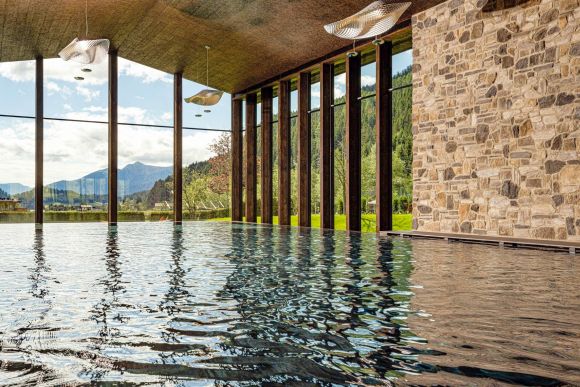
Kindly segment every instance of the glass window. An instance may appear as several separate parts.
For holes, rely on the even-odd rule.
[[[173,125],[173,75],[124,59],[119,57],[118,62],[119,71],[118,88],[119,105],[118,110],[118,123],[128,123],[154,125]]]
[[[67,121],[57,121],[45,119],[44,124],[44,216],[44,222],[51,222],[105,221],[107,217],[108,189],[108,124]]]
[[[412,128],[412,50],[407,50],[393,56],[393,66],[392,77],[393,89],[392,93],[393,107],[393,189],[393,228],[400,230],[410,230],[412,226],[411,208],[412,204],[412,162],[413,156],[412,145],[413,141]]]
[[[44,178],[44,222],[103,221],[107,219],[108,192],[108,69],[107,61],[92,65],[82,65],[71,61],[65,62],[59,58],[44,60]],[[86,122],[97,121],[102,123]]]
[[[35,85],[36,61],[19,61],[17,62],[6,62],[0,63],[0,90],[3,90],[0,94],[0,114],[28,116],[35,116]]]
[[[134,221],[138,220],[155,221],[172,219],[173,211],[173,128],[119,125],[118,132],[119,145],[118,150],[118,195],[119,221]]]
[[[34,201],[35,195],[34,191],[35,177],[35,119],[12,118],[0,117],[0,154],[0,223],[34,222]]]
[[[182,195],[183,205],[183,220],[219,220],[228,218],[230,211],[230,182],[231,160],[231,137],[229,132],[194,130],[185,129],[183,133],[183,191]]]
[[[272,108],[273,112],[272,133],[272,144],[273,148],[272,153],[272,194],[273,198],[272,203],[273,219],[273,223],[278,223],[278,212],[279,184],[278,147],[278,98],[277,96],[273,98],[273,104]]]
[[[346,215],[345,211],[346,199],[346,155],[345,151],[346,117],[345,95],[346,93],[346,73],[335,74],[334,80],[333,113],[334,137],[334,195],[335,229],[346,229]]]
[[[290,161],[291,173],[291,215],[293,218],[293,223],[297,223],[298,207],[298,130],[298,90],[293,90],[290,95],[291,99],[291,125],[290,129],[291,141],[290,145],[291,149],[291,157]]]
[[[376,106],[376,62],[373,61],[361,67],[361,145],[361,227],[362,231],[373,232],[376,230],[376,216],[375,212],[376,196]]]
[[[310,115],[311,135],[311,147],[310,151],[311,159],[311,226],[316,228],[320,227],[320,110],[320,82],[316,82],[311,85]]]

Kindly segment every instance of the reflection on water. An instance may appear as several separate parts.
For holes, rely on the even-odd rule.
[[[48,225],[37,233],[28,225],[5,225],[0,231],[2,242],[0,277],[0,383],[53,385],[96,382],[234,384],[340,384],[378,385],[401,384],[490,384],[556,385],[580,383],[578,343],[580,334],[580,294],[575,257],[554,253],[500,249],[493,247],[448,244],[441,242],[379,238],[366,234],[209,223],[189,223],[178,229],[168,224],[124,224],[117,232],[108,232],[104,224]]]

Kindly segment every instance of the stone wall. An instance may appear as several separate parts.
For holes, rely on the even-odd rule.
[[[475,0],[451,0],[413,16],[413,115],[414,155],[413,170],[414,192],[413,204],[414,226],[415,230],[575,241],[580,242],[580,159],[580,5],[578,0],[533,0],[515,7],[484,12]]]

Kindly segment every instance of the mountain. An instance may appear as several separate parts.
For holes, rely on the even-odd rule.
[[[22,193],[28,191],[32,189],[33,188],[19,183],[0,183],[0,190],[9,195],[14,195]]]

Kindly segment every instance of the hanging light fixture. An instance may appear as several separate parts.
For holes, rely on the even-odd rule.
[[[217,104],[220,100],[223,94],[223,91],[212,89],[209,88],[209,46],[205,46],[206,50],[206,85],[207,89],[204,89],[192,96],[184,99],[185,102],[205,106],[209,106]]]
[[[72,42],[59,52],[59,56],[66,61],[72,61],[83,64],[101,63],[106,57],[108,53],[110,43],[108,39],[82,40],[75,38]],[[88,37],[88,0],[85,1],[85,25],[86,29],[85,33],[85,37]]]
[[[328,33],[341,38],[353,40],[353,51],[349,51],[346,55],[350,57],[358,55],[354,49],[354,44],[356,40],[365,39],[379,36],[394,27],[400,17],[411,4],[411,2],[395,3],[390,3],[385,0],[379,0],[372,3],[357,13],[339,21],[325,25],[324,28]],[[377,38],[372,42],[376,44],[382,44],[381,40]]]

